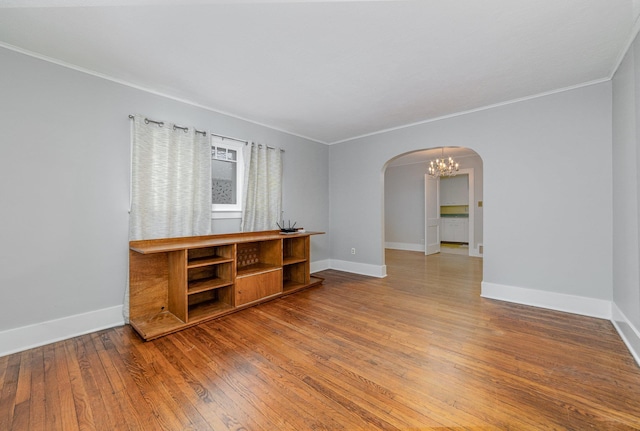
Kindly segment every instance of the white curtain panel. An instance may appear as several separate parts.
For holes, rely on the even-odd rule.
[[[186,131],[166,122],[162,125],[144,121],[145,117],[136,115],[134,119],[132,158],[132,196],[130,220],[130,240],[203,235],[211,233],[211,148],[208,138],[191,127]]]
[[[278,229],[276,223],[280,220],[282,204],[282,152],[278,149],[269,148],[265,145],[248,145],[245,154],[245,179],[244,183],[245,191],[244,195],[245,199],[242,223],[242,231],[257,231]]]
[[[189,127],[186,132],[170,123],[158,124],[146,121],[144,116],[135,115],[132,126],[131,205],[129,224],[129,240],[138,240],[169,237],[204,235],[211,233],[211,147],[207,137],[199,133],[195,133],[195,128]],[[124,299],[123,314],[125,322],[129,323],[129,285],[127,280]]]

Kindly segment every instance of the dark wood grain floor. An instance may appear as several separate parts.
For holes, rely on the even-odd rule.
[[[426,257],[420,253],[392,251],[387,253],[388,278],[378,279],[332,271],[324,271],[325,285],[304,291],[150,342],[142,342],[128,326],[111,329],[0,358],[0,430],[424,430],[640,430],[640,370],[608,321],[549,311],[479,298],[482,264],[481,259],[445,254]]]

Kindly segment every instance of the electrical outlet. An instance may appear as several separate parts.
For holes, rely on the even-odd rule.
[[[356,254],[356,249],[354,248],[351,249],[351,254],[354,255]]]

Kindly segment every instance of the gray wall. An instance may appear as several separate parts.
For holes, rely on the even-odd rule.
[[[128,273],[129,138],[130,128],[128,114],[139,113],[153,118],[215,131],[222,134],[285,148],[283,199],[284,214],[308,229],[328,231],[328,146],[109,81],[8,50],[0,47],[0,124],[2,132],[0,159],[2,211],[0,217],[0,331],[115,306],[122,305]],[[329,235],[313,237],[312,257],[313,261],[329,259]],[[224,221],[219,230],[226,230],[234,224]]]
[[[332,243],[331,259],[383,266],[384,262],[383,248],[384,176],[385,163],[397,155],[425,148],[443,146],[463,146],[473,149],[484,161],[484,280],[496,284],[609,300],[612,296],[611,131],[611,84],[607,82],[545,96],[332,145],[330,149],[330,187]],[[351,247],[362,251],[354,257],[350,254]]]
[[[425,163],[415,163],[401,166],[391,166],[386,169],[384,176],[384,202],[385,206],[384,217],[384,225],[385,243],[394,243],[409,244],[415,246],[407,248],[416,250],[421,247],[424,251],[424,230],[425,218],[424,185]]]
[[[428,171],[428,162],[396,166],[388,166],[384,174],[384,227],[386,243],[397,243],[413,245],[407,249],[424,248],[424,176]],[[477,249],[477,244],[483,242],[483,207],[477,208],[477,201],[483,201],[483,169],[481,157],[475,156],[456,159],[460,164],[460,169],[474,168],[474,197],[476,202],[469,204],[469,212],[475,209],[474,220],[474,239],[469,246]]]
[[[613,162],[616,168],[613,174],[613,286],[614,320],[632,350],[636,352],[636,359],[640,362],[640,250],[639,231],[640,215],[639,211],[640,191],[638,174],[640,170],[640,154],[638,150],[640,143],[640,41],[636,38],[615,75],[613,81]]]

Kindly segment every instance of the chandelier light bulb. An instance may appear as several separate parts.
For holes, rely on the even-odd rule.
[[[459,168],[459,163],[456,163],[452,157],[445,158],[444,154],[442,154],[442,158],[436,158],[435,161],[431,160],[429,164],[428,172],[430,176],[437,178],[443,176],[455,176]],[[442,152],[444,153],[444,148],[442,148]]]

